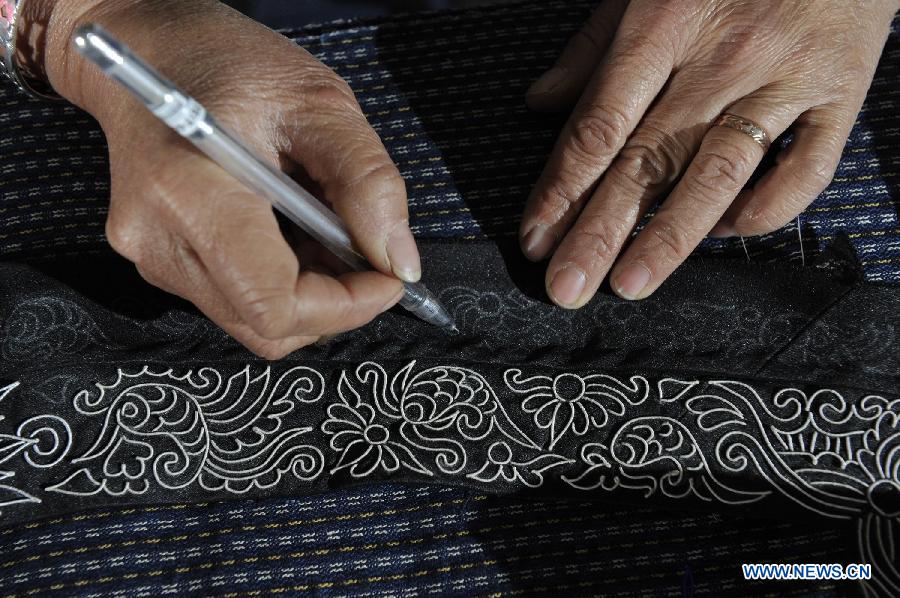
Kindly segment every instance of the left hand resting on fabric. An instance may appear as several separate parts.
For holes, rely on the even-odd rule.
[[[649,297],[706,236],[758,235],[778,229],[802,211],[829,184],[870,83],[894,15],[900,4],[895,0],[666,0],[605,0],[555,63],[528,91],[527,101],[534,110],[557,110],[577,103],[527,204],[519,233],[524,254],[537,261],[553,253],[545,278],[550,297],[562,307],[577,308],[590,301],[609,271],[612,289],[626,299]],[[772,140],[794,125],[794,141],[778,157],[777,165],[750,188],[742,191],[764,154],[763,146],[743,131],[713,124],[726,112],[761,126]],[[619,254],[639,219],[670,188],[669,196],[626,251]]]

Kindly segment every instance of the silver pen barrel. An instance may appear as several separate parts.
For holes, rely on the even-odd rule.
[[[458,329],[452,317],[443,305],[421,283],[405,283],[405,293],[399,304],[416,316],[451,333],[457,333]]]
[[[161,75],[103,29],[95,25],[87,25],[76,30],[74,42],[78,51],[140,100],[152,113],[218,164],[227,172],[267,200],[286,217],[355,270],[370,270],[371,266],[364,257],[355,250],[350,235],[336,214],[282,171],[257,157],[234,133],[221,126],[203,106]],[[450,314],[421,283],[405,283],[405,294],[399,304],[423,320],[448,331],[457,331]]]

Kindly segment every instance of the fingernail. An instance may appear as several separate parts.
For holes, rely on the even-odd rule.
[[[523,238],[521,243],[522,249],[527,258],[533,261],[539,261],[545,258],[552,248],[554,244],[554,239],[553,235],[549,234],[547,225],[539,224],[533,227]]]
[[[709,232],[708,236],[714,238],[726,238],[736,236],[734,229],[729,225],[725,223],[720,222],[714,226],[712,230]]]
[[[577,303],[585,287],[586,281],[586,277],[583,271],[579,268],[575,266],[565,266],[563,269],[556,273],[551,282],[550,287],[550,293],[555,301],[562,306],[567,307],[574,307]]]
[[[408,226],[402,223],[397,225],[386,244],[386,250],[392,271],[397,277],[406,282],[417,282],[421,276],[421,263],[415,240]]]
[[[616,280],[616,290],[619,295],[627,299],[637,299],[650,281],[651,277],[651,273],[644,265],[637,263],[633,263],[624,269],[618,276]]]
[[[314,344],[318,346],[324,346],[328,344],[332,340],[338,336],[338,334],[327,334],[321,336]]]
[[[563,81],[567,74],[567,70],[563,67],[552,67],[536,80],[528,90],[527,95],[538,95],[550,93],[558,87]]]

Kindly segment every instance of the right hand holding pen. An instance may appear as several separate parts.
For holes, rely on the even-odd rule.
[[[213,1],[131,3],[108,0],[97,4],[68,27],[96,20],[198,100],[262,156],[296,174],[338,213],[349,229],[358,248],[379,272],[346,272],[326,250],[308,240],[295,252],[280,230],[271,207],[180,138],[73,52],[48,44],[47,72],[57,91],[95,115],[103,128],[109,144],[112,188],[106,234],[113,249],[135,263],[142,276],[152,284],[188,300],[250,350],[273,360],[322,337],[361,326],[396,303],[404,291],[400,280],[415,281],[420,277],[419,255],[409,227],[404,181],[344,81],[294,43]],[[54,50],[67,53],[65,60],[53,61]]]

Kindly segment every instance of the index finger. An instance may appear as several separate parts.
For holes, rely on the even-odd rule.
[[[670,45],[663,42],[667,33],[653,38],[639,31],[647,31],[648,23],[652,25],[651,32],[660,29],[652,20],[638,22],[633,10],[627,10],[606,59],[592,78],[568,122],[565,126],[542,174],[528,200],[520,228],[520,243],[525,254],[534,261],[545,258],[563,236],[577,216],[598,181],[620,150],[668,79],[675,60],[674,42]]]
[[[269,339],[279,339],[300,335],[334,334],[363,325],[398,301],[402,293],[402,283],[395,278],[376,272],[351,273],[337,278],[311,272],[301,272],[299,260],[282,235],[271,207],[214,164],[197,155],[182,165],[190,174],[177,189],[162,191],[171,198],[163,203],[174,228],[191,246],[214,282],[239,315],[259,336]],[[192,197],[192,202],[173,198]]]

